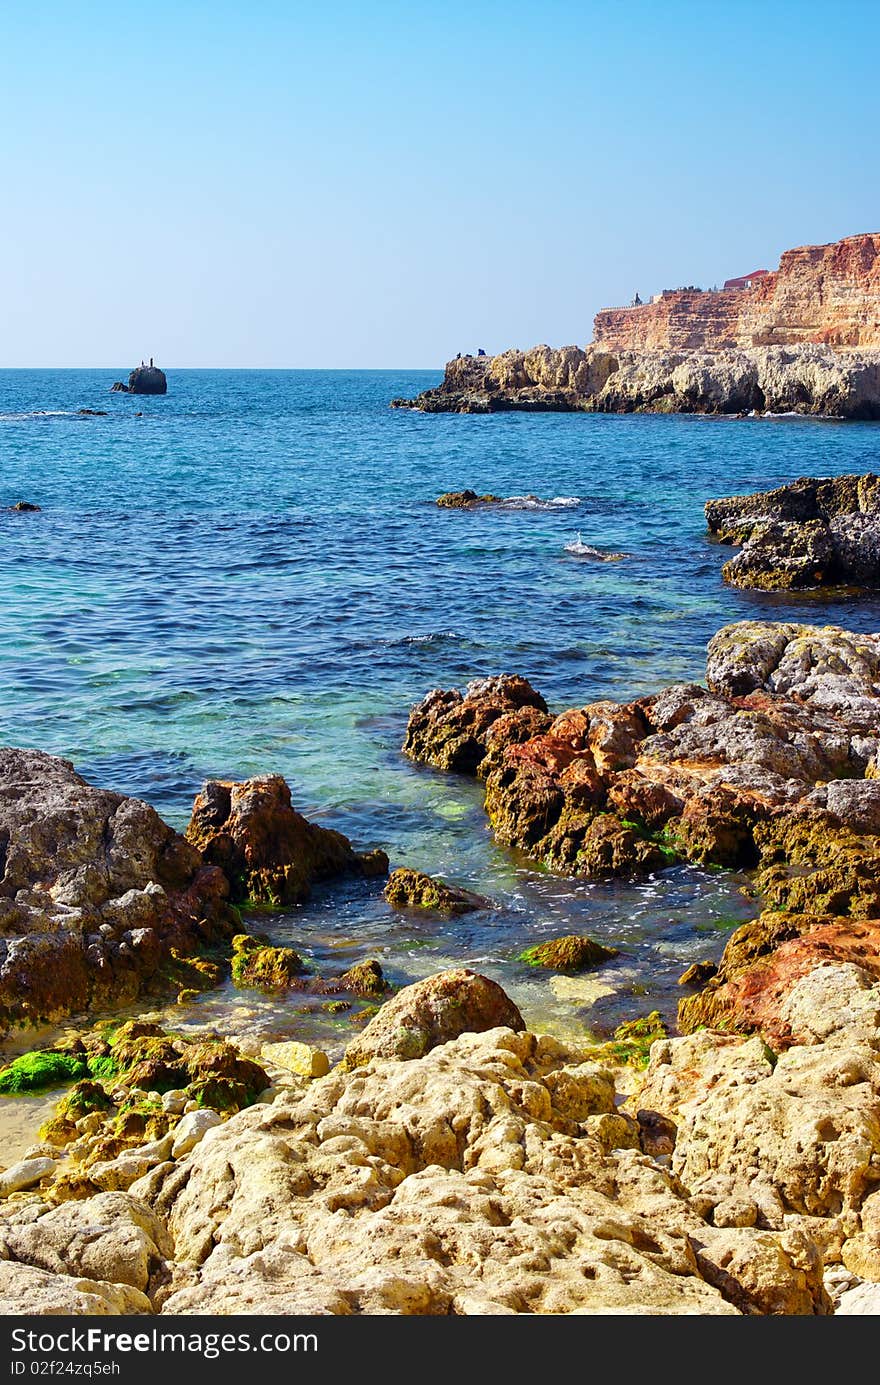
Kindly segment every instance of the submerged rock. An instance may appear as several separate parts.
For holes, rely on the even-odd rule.
[[[6,508],[9,512],[28,513],[37,513],[42,511],[39,505],[24,501],[20,501]]]
[[[618,955],[617,949],[605,947],[587,936],[570,935],[538,943],[520,953],[520,960],[532,966],[576,972],[592,968]]]
[[[176,957],[185,957],[232,936],[236,919],[227,902],[228,884],[222,872],[204,863],[198,852],[160,819],[148,804],[88,785],[66,761],[35,751],[4,749],[0,757],[0,1026],[47,1021],[99,1004],[132,999],[146,987],[167,988]]]
[[[209,780],[195,801],[186,836],[207,861],[222,868],[232,884],[234,899],[277,906],[301,902],[308,896],[313,882],[348,874],[385,874],[388,863],[384,852],[356,853],[344,834],[312,824],[292,807],[290,788],[281,776],[270,775],[239,782]]]
[[[525,1025],[517,1008],[498,984],[477,973],[462,968],[443,972],[407,987],[386,1003],[358,1037],[347,1046],[344,1063],[350,1068],[361,1066],[375,1058],[418,1058],[436,1046],[467,1032],[481,1032],[501,1025],[519,1031]]]
[[[405,868],[397,868],[392,872],[384,892],[387,902],[397,909],[414,908],[459,914],[492,907],[491,901],[468,890],[452,886],[441,880],[420,872]]]
[[[705,510],[709,529],[721,542],[742,548],[740,552],[723,567],[723,577],[734,586],[769,590],[811,588],[840,585],[874,588],[880,585],[880,477],[870,474],[820,478],[803,478],[774,490],[708,501]]]
[[[485,505],[498,504],[502,498],[491,494],[478,495],[475,491],[467,489],[459,492],[451,492],[442,494],[435,502],[441,508],[470,509]]]
[[[375,959],[367,959],[351,966],[338,979],[338,987],[361,997],[378,997],[389,991],[389,984],[384,977],[381,966]]]

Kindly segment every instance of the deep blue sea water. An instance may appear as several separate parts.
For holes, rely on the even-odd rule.
[[[526,674],[557,709],[603,697],[630,698],[676,680],[702,678],[706,640],[725,622],[748,617],[827,620],[861,629],[880,629],[877,599],[788,599],[725,589],[719,571],[729,552],[707,542],[702,507],[708,497],[773,486],[801,475],[880,470],[880,426],[788,419],[725,420],[577,415],[425,416],[387,406],[439,380],[433,372],[235,372],[170,370],[167,397],[110,395],[116,371],[0,371],[0,506],[26,499],[43,507],[40,514],[0,514],[0,595],[5,619],[0,664],[0,740],[70,757],[91,782],[145,798],[180,827],[203,778],[277,771],[288,777],[299,809],[348,833],[359,846],[384,845],[394,862],[434,871],[491,895],[499,909],[446,924],[391,914],[373,881],[319,891],[307,907],[260,923],[325,966],[376,955],[395,982],[404,982],[456,961],[482,967],[508,987],[532,1022],[594,1033],[655,1005],[672,1014],[679,971],[696,957],[717,956],[732,924],[752,910],[735,876],[680,868],[636,885],[555,880],[491,842],[476,785],[412,766],[399,752],[409,706],[429,689],[508,670]],[[580,982],[531,973],[514,958],[535,937],[576,929],[618,945],[621,959]],[[226,990],[198,1001],[187,1018],[231,1029],[279,1026],[302,1001],[278,1003]],[[579,498],[576,505],[543,511],[445,512],[431,503],[440,492],[468,486],[484,492]],[[336,1046],[345,1040],[345,1020],[304,1012],[298,1032]],[[619,564],[576,559],[563,550],[580,530],[585,542],[631,555]],[[108,410],[107,417],[79,417],[82,407]]]

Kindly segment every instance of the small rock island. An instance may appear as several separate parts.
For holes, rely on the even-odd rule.
[[[142,360],[141,364],[130,372],[128,384],[120,381],[115,382],[111,388],[111,392],[123,392],[142,395],[164,395],[167,391],[167,381],[165,373],[159,368],[155,366],[152,356],[148,365]]]

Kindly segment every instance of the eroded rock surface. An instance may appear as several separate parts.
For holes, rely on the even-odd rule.
[[[870,474],[820,478],[804,478],[771,491],[708,501],[705,508],[708,528],[723,543],[742,548],[724,567],[723,576],[727,582],[740,587],[766,589],[798,589],[840,585],[874,588],[880,583],[880,477]]]
[[[164,984],[178,964],[176,958],[220,942],[234,933],[235,918],[227,903],[228,886],[222,871],[204,863],[197,849],[164,823],[147,803],[88,785],[68,762],[36,751],[0,749],[0,1026],[49,1020],[99,1004],[132,999],[147,986]]]
[[[298,903],[307,897],[313,882],[347,874],[383,875],[389,866],[384,852],[357,853],[345,835],[310,822],[292,807],[290,788],[280,775],[268,775],[241,782],[208,780],[195,802],[186,837],[203,855],[205,860],[221,867],[230,880],[235,899],[278,905]]]

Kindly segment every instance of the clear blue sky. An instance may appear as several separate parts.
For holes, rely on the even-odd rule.
[[[776,263],[783,248],[880,228],[877,59],[880,10],[871,0],[752,4],[486,0],[445,3],[149,0],[143,4],[5,0],[0,17],[0,107],[2,194],[0,225],[0,365],[128,365],[151,353],[168,366],[439,366],[456,351],[589,341],[594,311],[678,283],[706,284]]]

